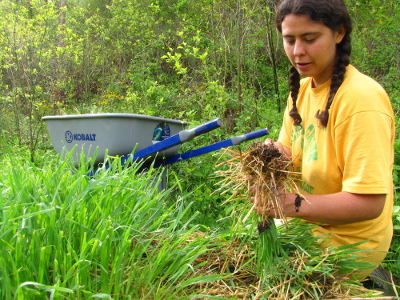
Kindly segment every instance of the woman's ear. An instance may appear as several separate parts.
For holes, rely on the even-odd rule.
[[[336,44],[339,44],[343,39],[346,33],[346,29],[342,26],[336,31]]]

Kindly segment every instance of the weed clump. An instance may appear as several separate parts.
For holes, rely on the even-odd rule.
[[[287,190],[292,190],[294,185],[294,173],[290,171],[291,161],[282,154],[273,143],[267,144],[259,142],[255,142],[250,149],[244,152],[227,149],[227,152],[231,157],[219,166],[228,165],[227,169],[219,172],[224,177],[221,189],[234,190],[231,198],[238,197],[246,200],[250,199],[253,204],[243,221],[244,223],[252,212],[256,211],[257,226],[259,237],[256,249],[257,263],[257,273],[266,278],[274,275],[274,267],[278,258],[287,256],[278,239],[278,234],[274,219],[270,218],[271,211],[274,210],[274,215],[283,220],[287,227],[287,222],[285,217],[280,198],[283,193]]]
[[[262,223],[266,223],[266,217],[273,208],[279,218],[286,220],[280,200],[280,194],[285,192],[285,189],[291,189],[294,183],[291,176],[292,172],[289,171],[292,162],[287,158],[277,149],[273,143],[267,144],[255,142],[250,150],[241,154],[241,158],[242,170],[238,170],[237,174],[233,173],[231,178],[235,181],[235,177],[240,180],[245,179],[249,191],[254,191],[254,208],[258,213],[262,215]]]
[[[248,218],[250,213],[255,210],[261,218],[258,228],[262,231],[270,227],[271,220],[267,220],[272,210],[274,210],[276,216],[281,219],[286,223],[286,219],[281,205],[280,196],[288,190],[291,191],[295,190],[298,191],[295,180],[298,174],[291,171],[292,162],[281,153],[273,143],[267,144],[259,142],[254,142],[248,151],[243,152],[230,149],[226,149],[226,154],[230,156],[226,161],[222,162],[219,166],[227,165],[227,169],[217,172],[219,175],[224,177],[220,183],[223,183],[219,189],[223,194],[231,190],[234,192],[228,200],[239,198],[251,199],[253,204],[249,213],[245,216],[244,221]]]

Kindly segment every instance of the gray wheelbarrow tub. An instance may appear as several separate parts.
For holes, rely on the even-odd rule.
[[[76,146],[73,157],[76,162],[79,162],[79,156],[82,150],[87,158],[92,157],[97,149],[97,153],[95,163],[103,162],[106,153],[111,156],[120,156],[130,154],[133,150],[138,151],[146,148],[156,143],[176,134],[184,129],[188,123],[183,121],[137,114],[123,113],[104,113],[100,114],[60,115],[50,116],[46,116],[41,119],[45,121],[53,145],[57,152],[61,154],[70,152]],[[170,157],[176,155],[180,147],[180,144],[162,151],[157,154],[166,157]]]

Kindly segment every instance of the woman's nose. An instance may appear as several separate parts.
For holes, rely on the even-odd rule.
[[[293,53],[295,56],[299,56],[304,55],[305,51],[303,43],[300,41],[296,41],[293,48]]]

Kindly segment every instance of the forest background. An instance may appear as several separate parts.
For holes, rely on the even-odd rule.
[[[274,27],[274,11],[278,1],[273,0],[64,0],[1,0],[0,5],[0,132],[2,137],[0,151],[2,158],[12,149],[12,155],[22,162],[32,162],[39,167],[55,155],[42,118],[47,115],[112,112],[134,113],[188,121],[191,127],[216,118],[223,119],[224,127],[182,146],[183,150],[200,146],[258,129],[268,127],[272,138],[277,137],[288,93],[288,75],[289,63],[284,53],[279,35]],[[386,0],[347,0],[347,4],[354,21],[352,64],[382,84],[390,96],[397,120],[400,112],[400,5],[398,1]],[[224,199],[212,192],[215,188],[215,156],[206,155],[171,166],[171,172],[179,181],[179,189],[190,192],[196,211],[202,212],[198,222],[210,225],[226,214],[219,205]],[[396,205],[394,213],[395,235],[392,251],[397,254],[400,248],[399,237],[400,228],[399,197],[396,193]],[[397,191],[400,185],[400,140],[397,134],[395,146],[394,180]],[[400,274],[395,264],[391,264],[395,273]]]

